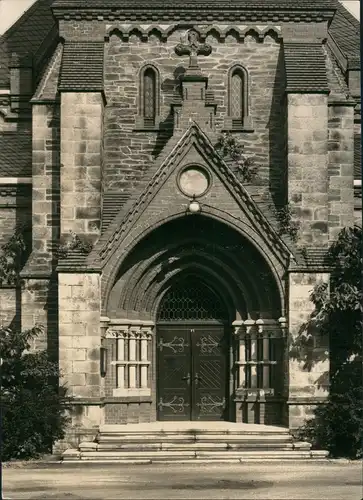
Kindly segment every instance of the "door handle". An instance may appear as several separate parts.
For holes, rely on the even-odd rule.
[[[200,381],[201,380],[198,373],[196,373],[194,377],[194,380],[197,385]]]
[[[187,375],[188,376],[182,377],[182,380],[186,380],[188,385],[190,385],[190,381],[191,377],[189,372]]]

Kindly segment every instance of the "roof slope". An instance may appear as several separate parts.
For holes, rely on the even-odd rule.
[[[41,64],[41,60],[47,49],[58,36],[56,23],[52,15],[51,6],[62,8],[98,8],[102,9],[111,8],[133,9],[156,8],[173,8],[173,10],[198,9],[220,9],[235,10],[252,9],[283,10],[326,9],[337,8],[336,13],[329,29],[330,34],[342,52],[353,64],[357,65],[360,59],[360,24],[337,0],[280,0],[188,0],[178,4],[173,0],[155,0],[151,2],[147,0],[37,0],[0,39],[0,88],[9,88],[9,64],[12,52],[20,55],[30,53],[34,55],[35,63]]]
[[[0,136],[0,177],[30,177],[32,174],[32,138],[30,134],[15,132],[3,132]]]
[[[60,77],[59,90],[88,90],[99,91],[103,89],[103,74],[104,46],[104,42],[66,42],[64,45]]]
[[[75,8],[75,7],[90,8],[121,8],[119,9],[132,8],[138,9],[147,8],[163,8],[170,7],[179,10],[189,8],[198,9],[198,7],[214,7],[220,9],[230,8],[233,9],[288,9],[292,10],[313,9],[331,9],[334,5],[335,0],[299,0],[299,3],[295,0],[200,0],[187,0],[183,2],[175,2],[175,0],[153,0],[151,3],[150,0],[55,0],[54,7]]]
[[[325,57],[321,44],[315,43],[284,43],[284,55],[286,74],[286,87],[288,91],[298,90],[317,91],[329,91],[328,84]]]
[[[362,177],[362,172],[361,153],[362,146],[361,139],[361,134],[354,134],[354,179],[359,181]]]
[[[358,69],[360,62],[360,22],[341,4],[336,0],[336,12],[329,28],[329,33],[345,57]]]
[[[27,10],[0,38],[0,88],[9,88],[9,65],[12,53],[15,53],[20,56],[27,54],[33,55],[35,64],[41,64],[43,56],[57,35],[57,26],[50,7],[54,0],[37,0],[34,5]]]

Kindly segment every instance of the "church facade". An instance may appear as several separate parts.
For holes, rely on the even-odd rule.
[[[329,281],[329,264],[325,253],[340,231],[361,218],[359,24],[336,0],[287,0],[164,2],[103,0],[40,0],[1,40],[0,108],[1,172],[0,224],[2,241],[7,242],[21,221],[31,225],[31,243],[20,273],[22,283],[1,285],[1,323],[25,329],[42,323],[45,334],[37,339],[35,348],[46,348],[57,360],[75,405],[67,442],[73,446],[81,440],[92,439],[101,424],[124,424],[160,421],[226,421],[298,427],[325,398],[329,389],[329,344],[326,338],[314,337],[311,348],[319,359],[310,370],[295,344],[302,326],[312,312],[311,292],[315,284]]]

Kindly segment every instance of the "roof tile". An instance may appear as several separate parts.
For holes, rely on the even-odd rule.
[[[129,197],[129,193],[123,193],[118,191],[116,192],[108,192],[104,193],[103,197],[102,216],[102,232],[104,232],[117,214],[124,205]]]
[[[45,41],[48,37],[52,38],[56,33],[55,28],[56,22],[52,15],[51,8],[52,0],[37,0],[34,5],[27,10],[19,19],[16,23],[11,26],[0,38],[0,88],[8,88],[10,84],[9,64],[13,52],[19,56],[31,53],[36,60],[36,54],[42,47]],[[49,39],[49,46],[52,41]]]
[[[30,134],[15,132],[3,132],[0,136],[0,176],[5,177],[31,177],[32,173],[32,138]]]
[[[327,76],[325,57],[321,43],[284,43],[285,64],[286,78],[286,86],[287,90],[306,91],[329,91]]]
[[[64,46],[61,67],[59,90],[80,90],[99,91],[103,89],[103,75],[104,53],[104,42],[66,42]]]
[[[60,42],[46,66],[45,70],[32,101],[43,100],[54,100],[57,98],[58,90],[58,86],[62,56],[63,45]]]
[[[358,70],[360,66],[360,22],[346,10],[337,0],[336,5],[337,9],[329,28],[329,33],[332,37],[342,52],[350,62],[349,66],[357,66]]]
[[[130,8],[137,9],[150,8],[154,9],[165,8],[172,8],[176,10],[181,10],[191,8],[195,10],[199,8],[214,7],[221,9],[231,8],[232,9],[286,9],[292,10],[311,9],[331,9],[335,7],[335,0],[299,0],[299,3],[294,0],[252,0],[221,0],[187,0],[176,4],[175,0],[153,0],[153,3],[148,0],[55,0],[53,8],[74,8],[78,7],[90,9],[98,8],[102,9],[111,8],[116,8],[123,9]]]
[[[354,179],[359,180],[363,179],[362,178],[362,172],[361,153],[362,148],[361,139],[361,134],[354,134]]]
[[[322,270],[324,269],[329,270],[332,266],[332,261],[330,255],[329,257],[328,248],[324,247],[306,247],[302,253],[304,258],[306,268],[312,268]]]

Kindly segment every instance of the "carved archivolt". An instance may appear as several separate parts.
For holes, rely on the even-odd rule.
[[[259,41],[263,42],[266,36],[271,36],[277,43],[281,38],[281,27],[273,25],[225,25],[221,24],[213,25],[190,26],[187,28],[193,28],[199,35],[200,42],[204,42],[210,34],[222,42],[229,36],[233,37],[238,41],[242,42],[246,36],[251,35]],[[186,25],[162,24],[126,24],[116,23],[118,24],[106,25],[106,33],[105,37],[107,41],[113,35],[119,36],[122,40],[127,41],[131,35],[135,35],[139,37],[141,41],[147,42],[150,36],[153,36],[164,42],[168,40],[169,36],[176,31],[185,31]]]

